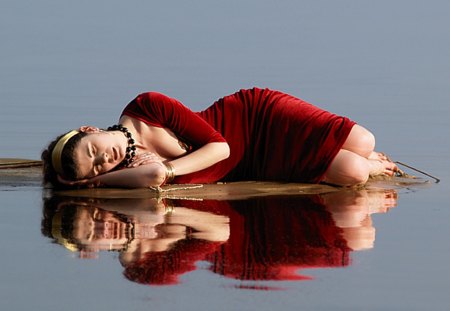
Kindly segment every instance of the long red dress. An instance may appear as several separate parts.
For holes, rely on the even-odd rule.
[[[355,123],[347,118],[330,113],[293,96],[274,90],[254,88],[243,90],[220,99],[204,111],[193,112],[176,100],[156,92],[142,93],[126,106],[122,114],[135,118],[150,125],[168,128],[182,141],[195,150],[210,142],[227,142],[230,147],[230,157],[202,171],[176,177],[174,183],[209,183],[219,181],[260,180],[303,182],[317,183],[321,181],[326,171],[348,136]]]

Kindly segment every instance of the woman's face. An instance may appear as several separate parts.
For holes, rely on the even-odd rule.
[[[109,171],[118,165],[124,159],[127,142],[126,137],[120,132],[112,132],[102,131],[97,129],[96,131],[90,131],[86,136],[81,139],[74,152],[74,161],[79,169],[77,174],[79,179],[90,178]]]
[[[128,242],[131,234],[130,225],[123,221],[121,221],[116,217],[114,213],[91,207],[80,207],[77,210],[73,223],[73,228],[72,237],[87,249],[96,251],[103,250],[110,250],[114,249],[121,250]]]

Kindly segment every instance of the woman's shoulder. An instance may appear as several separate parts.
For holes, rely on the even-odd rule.
[[[137,99],[149,101],[158,102],[170,100],[173,100],[173,98],[161,92],[155,91],[146,91],[148,92],[144,92],[137,95],[136,98]]]
[[[137,95],[132,101],[128,103],[124,110],[125,111],[135,110],[139,110],[143,109],[145,110],[155,108],[166,105],[171,103],[175,100],[161,92],[151,91],[147,91],[149,92],[144,92]]]

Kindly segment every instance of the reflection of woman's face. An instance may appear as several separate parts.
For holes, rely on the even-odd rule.
[[[120,132],[112,132],[100,131],[98,132],[90,133],[81,139],[74,152],[74,161],[78,167],[78,179],[90,178],[109,171],[118,165],[125,158],[124,140],[125,136]]]
[[[87,246],[92,249],[99,250],[122,249],[128,241],[131,233],[131,225],[127,223],[123,222],[118,219],[111,213],[96,209],[97,208],[79,208],[74,219],[72,236],[81,244]]]

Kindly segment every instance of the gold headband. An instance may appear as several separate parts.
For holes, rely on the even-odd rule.
[[[59,175],[63,175],[63,171],[61,159],[63,149],[68,140],[80,132],[76,130],[72,130],[59,139],[52,152],[52,163],[55,170]]]
[[[79,251],[78,250],[78,246],[74,243],[70,242],[68,239],[63,237],[62,234],[62,212],[64,211],[59,210],[54,216],[52,220],[52,235],[55,240],[56,240],[58,244],[62,245],[67,249],[73,252]]]

